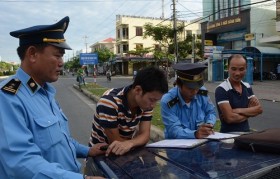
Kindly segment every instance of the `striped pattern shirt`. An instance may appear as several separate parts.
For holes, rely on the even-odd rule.
[[[148,111],[144,111],[138,108],[136,113],[133,117],[128,105],[127,96],[128,91],[133,87],[128,86],[123,88],[115,88],[107,90],[100,99],[97,104],[96,111],[93,118],[91,136],[89,144],[91,146],[97,143],[108,142],[107,136],[104,132],[104,128],[119,128],[119,133],[121,137],[129,139],[133,138],[135,132],[137,128],[141,121],[151,121],[152,117],[152,110]]]

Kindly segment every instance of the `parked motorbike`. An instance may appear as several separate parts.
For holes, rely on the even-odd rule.
[[[273,80],[277,80],[277,76],[274,72],[270,71],[269,75],[269,79]]]
[[[279,74],[275,74],[275,73],[271,71],[269,72],[263,72],[262,75],[262,79],[265,80],[275,80],[280,79],[280,75]],[[260,72],[256,72],[258,73],[253,73],[253,79],[255,80],[259,80],[261,79],[261,75]]]

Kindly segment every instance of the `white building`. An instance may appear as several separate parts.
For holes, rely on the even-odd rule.
[[[103,49],[105,48],[109,50],[113,53],[116,54],[116,43],[115,39],[110,37],[111,38],[108,38],[99,42],[97,42],[90,46],[91,50],[91,52],[94,52],[99,49]]]
[[[135,16],[117,15],[116,18],[116,38],[117,54],[121,57],[126,56],[126,52],[133,50],[140,47],[143,48],[148,48],[152,47],[153,48],[159,45],[150,37],[149,37],[145,39],[143,38],[144,30],[144,24],[149,23],[155,26],[160,24],[165,25],[170,25],[170,27],[173,27],[173,21],[171,20],[164,20],[160,18],[145,17]],[[190,24],[190,22],[184,21],[178,21],[178,23],[184,23],[185,29],[183,33],[180,37],[177,37],[182,40],[186,37],[187,34],[200,34],[201,32],[199,23],[196,23]],[[147,57],[150,57],[151,54],[148,54]]]

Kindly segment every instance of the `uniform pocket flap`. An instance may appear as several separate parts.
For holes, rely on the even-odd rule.
[[[49,116],[38,117],[34,118],[35,122],[40,126],[45,128],[50,126],[58,122],[57,118],[53,116],[49,115]]]

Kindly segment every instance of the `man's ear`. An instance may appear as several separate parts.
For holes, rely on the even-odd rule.
[[[35,62],[37,58],[36,59],[37,51],[36,47],[32,46],[28,47],[28,49],[26,51],[26,55],[28,60],[29,58],[30,62]]]
[[[140,94],[141,96],[143,91],[141,86],[140,85],[136,85],[134,88],[135,93],[139,95]]]

